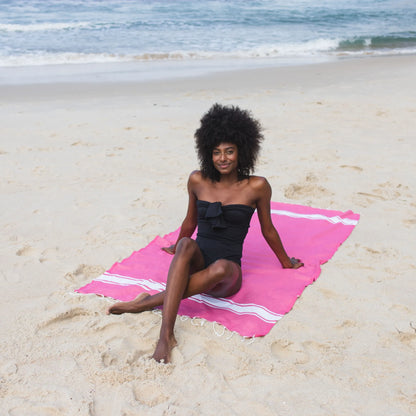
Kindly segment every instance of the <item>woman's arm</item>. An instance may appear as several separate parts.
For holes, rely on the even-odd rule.
[[[161,248],[165,251],[170,254],[175,254],[176,248],[177,243],[184,237],[191,237],[197,225],[197,207],[196,203],[197,199],[194,192],[196,177],[196,173],[193,171],[189,177],[187,186],[189,195],[187,212],[185,218],[182,223],[179,235],[175,244],[169,247]]]
[[[271,187],[267,180],[264,178],[257,177],[255,185],[258,198],[256,203],[258,216],[260,223],[262,233],[266,241],[279,260],[283,268],[298,268],[304,265],[297,259],[289,258],[284,248],[279,235],[271,220],[270,206],[271,196]]]

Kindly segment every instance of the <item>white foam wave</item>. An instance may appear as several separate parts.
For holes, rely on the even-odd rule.
[[[55,31],[73,29],[81,28],[90,26],[90,23],[86,22],[74,22],[68,23],[63,22],[59,23],[45,23],[23,24],[0,24],[0,31],[9,32],[30,32],[51,31]]]
[[[138,54],[92,53],[49,53],[45,52],[29,53],[18,55],[0,55],[0,67],[12,67],[71,64],[134,62],[181,61],[212,60],[227,60],[250,59],[309,58],[335,56],[354,56],[400,54],[412,54],[416,53],[414,48],[379,50],[341,51],[337,50],[338,40],[323,40],[299,44],[293,44],[262,46],[258,48],[227,52],[207,51],[181,51],[145,53]]]
[[[339,42],[337,39],[319,39],[302,43],[284,43],[277,45],[264,45],[241,53],[247,55],[247,57],[274,57],[297,56],[307,56],[319,54],[327,52],[337,47]]]
[[[335,51],[331,53],[331,55],[341,57],[345,56],[346,57],[352,57],[375,56],[398,55],[416,55],[416,48],[396,48],[394,49],[377,49],[369,50],[365,49],[356,51]]]
[[[268,58],[273,56],[268,53],[264,54],[256,52],[244,53],[239,53],[235,52],[231,53],[205,52],[204,51],[194,52],[174,51],[176,52],[164,53],[123,54],[111,54],[65,53],[31,53],[19,55],[10,55],[0,56],[0,67],[11,67],[34,66],[48,65],[71,64],[106,63],[127,62],[131,62],[182,61],[209,60],[221,59],[260,58]]]
[[[29,66],[51,65],[68,64],[108,63],[117,62],[131,61],[135,59],[126,55],[106,54],[67,53],[58,53],[54,54],[50,53],[32,53],[22,55],[6,56],[0,57],[0,67]]]

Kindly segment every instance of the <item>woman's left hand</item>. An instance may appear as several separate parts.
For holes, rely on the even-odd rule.
[[[290,268],[295,269],[297,269],[305,265],[300,261],[302,260],[298,259],[297,259],[293,257],[291,257],[290,260],[292,267]]]

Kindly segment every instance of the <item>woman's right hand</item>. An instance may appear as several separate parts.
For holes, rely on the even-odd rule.
[[[174,255],[176,250],[175,249],[175,245],[172,245],[168,247],[164,247],[161,249],[169,254]]]

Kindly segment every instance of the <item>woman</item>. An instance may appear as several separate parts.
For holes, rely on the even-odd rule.
[[[131,302],[120,302],[113,305],[108,312],[114,314],[143,312],[163,305],[162,322],[159,339],[153,357],[157,361],[166,363],[170,361],[171,351],[177,343],[174,334],[174,326],[181,299],[202,293],[217,297],[228,297],[238,292],[242,284],[241,259],[243,242],[248,230],[250,219],[256,208],[261,226],[262,234],[284,268],[298,268],[303,265],[300,260],[288,257],[277,232],[271,221],[270,209],[271,187],[265,178],[251,175],[260,147],[260,142],[263,138],[259,122],[251,117],[250,113],[235,107],[227,107],[216,104],[202,117],[200,127],[195,134],[197,150],[202,170],[192,172],[188,181],[189,202],[186,216],[183,222],[176,244],[163,249],[174,256],[168,272],[166,290],[154,295],[143,293]],[[196,240],[190,238],[198,224],[198,232]]]

